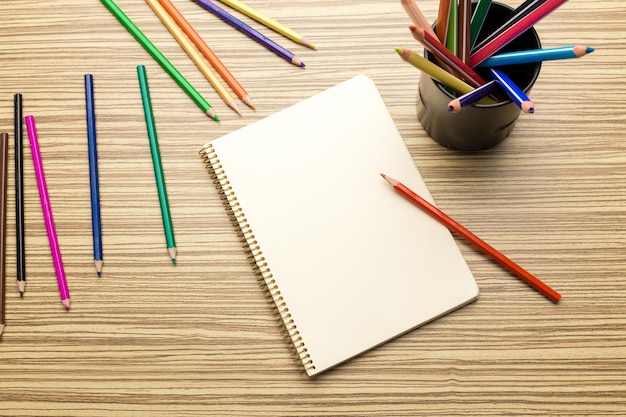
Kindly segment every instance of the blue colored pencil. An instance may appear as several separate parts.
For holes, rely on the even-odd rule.
[[[493,93],[496,89],[498,85],[497,81],[491,80],[485,84],[467,93],[462,95],[457,98],[450,101],[448,105],[448,111],[453,112],[459,112],[462,108],[476,103],[483,98],[488,96]]]
[[[517,51],[502,53],[488,58],[479,64],[478,67],[490,67],[541,62],[551,60],[556,60],[578,58],[594,51],[594,48],[580,45],[568,46]]]
[[[260,43],[268,49],[272,51],[294,65],[301,67],[305,67],[305,64],[291,52],[277,43],[268,38],[261,33],[254,29],[212,2],[208,0],[193,0],[198,4],[213,14],[217,16],[236,29]]]
[[[91,200],[92,222],[93,248],[95,267],[99,278],[101,274],[103,261],[102,246],[102,236],[100,206],[97,151],[96,138],[95,104],[94,97],[93,76],[89,74],[84,75],[85,89],[86,113],[88,147],[88,151],[90,174],[90,186]]]
[[[518,86],[502,71],[496,68],[488,68],[493,78],[497,81],[499,85],[507,94],[520,108],[523,112],[530,113],[534,113],[534,104]]]

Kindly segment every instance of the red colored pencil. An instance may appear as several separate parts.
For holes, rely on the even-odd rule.
[[[383,174],[380,175],[397,191],[432,217],[467,240],[479,249],[506,268],[539,292],[555,303],[560,300],[561,295],[517,264],[488,244],[431,204],[398,181]]]
[[[568,0],[546,0],[545,3],[541,4],[512,23],[496,37],[485,43],[483,42],[475,48],[475,52],[471,54],[469,66],[473,68],[494,54],[528,29],[558,7]]]
[[[479,76],[476,72],[450,51],[434,36],[420,28],[415,26],[410,26],[413,37],[417,40],[434,55],[437,60],[442,63],[453,72],[457,75],[457,77],[462,79],[472,86],[476,88],[486,83],[484,79]]]

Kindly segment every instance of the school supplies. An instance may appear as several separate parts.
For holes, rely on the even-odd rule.
[[[208,171],[225,201],[226,209],[235,223],[262,283],[267,290],[297,354],[308,375],[316,375],[475,300],[478,294],[477,285],[449,230],[426,215],[416,215],[413,207],[395,196],[394,190],[378,176],[381,171],[396,173],[432,202],[430,195],[374,83],[367,76],[359,75],[266,118],[207,143],[200,151]],[[324,118],[316,117],[322,110]]]
[[[107,8],[144,48],[149,53],[196,104],[202,111],[215,120],[219,122],[219,118],[212,107],[206,100],[165,56],[143,33],[128,17],[117,5],[114,1],[110,0],[100,0]]]
[[[55,271],[61,300],[66,310],[70,310],[70,296],[60,249],[55,226],[51,204],[49,198],[44,169],[40,151],[40,147],[34,117],[28,114],[25,118],[35,172],[40,198],[41,205]]]

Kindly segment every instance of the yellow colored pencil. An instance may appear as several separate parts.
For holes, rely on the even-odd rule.
[[[219,0],[223,3],[244,14],[269,28],[298,43],[316,50],[316,46],[297,32],[269,17],[238,0]]]
[[[437,65],[416,53],[410,49],[404,48],[395,48],[396,51],[402,59],[419,69],[434,79],[457,91],[462,94],[466,94],[474,90],[474,88]],[[496,101],[487,97],[478,101],[482,104],[492,104]]]
[[[241,113],[233,97],[212,70],[208,63],[204,60],[203,56],[197,51],[192,43],[178,26],[174,20],[157,0],[145,0],[148,4],[187,54],[211,84],[223,100],[229,106],[241,116]]]

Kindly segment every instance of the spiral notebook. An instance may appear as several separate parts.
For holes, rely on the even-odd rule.
[[[200,152],[254,263],[263,285],[269,293],[306,373],[311,376],[322,372],[464,305],[478,297],[477,285],[451,233],[443,226],[396,193],[379,174],[384,173],[398,179],[431,202],[431,197],[374,83],[366,75],[359,75],[275,114],[207,143]]]

